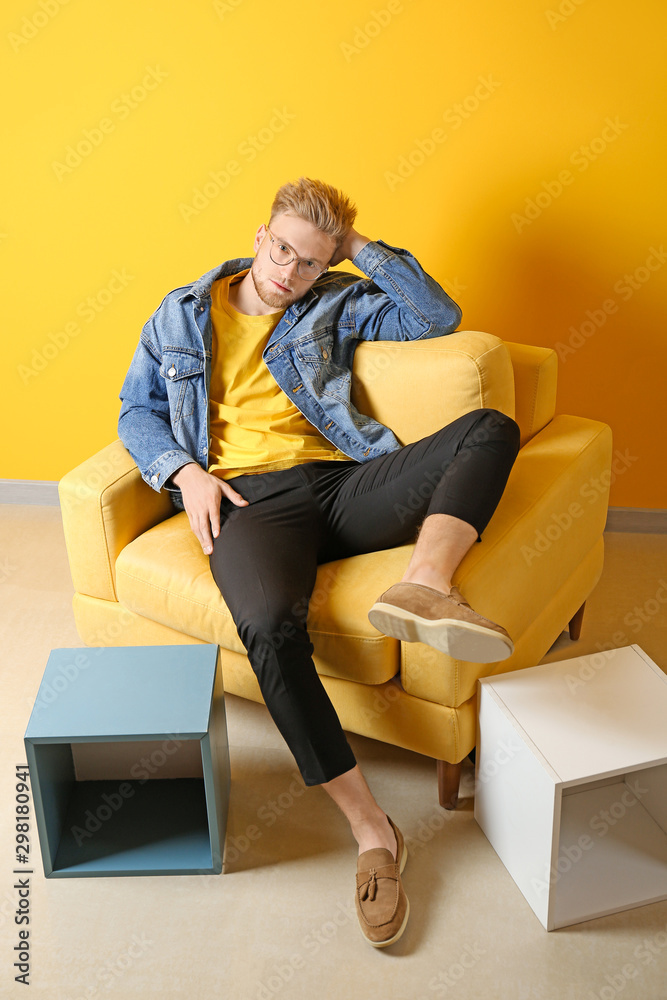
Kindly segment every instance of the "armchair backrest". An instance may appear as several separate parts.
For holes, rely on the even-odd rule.
[[[515,418],[521,430],[521,447],[552,420],[555,414],[557,388],[558,358],[555,349],[505,342],[511,358],[514,373],[515,393]]]
[[[474,331],[461,331],[446,337],[406,342],[385,341],[363,342],[357,348],[354,361],[352,399],[358,410],[391,427],[403,443],[409,443],[429,434],[470,410],[482,407],[494,408],[515,418],[520,426],[522,445],[550,421],[555,411],[557,356],[553,350],[517,344],[508,344],[492,334]]]

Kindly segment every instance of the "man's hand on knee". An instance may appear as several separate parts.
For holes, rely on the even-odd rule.
[[[223,495],[239,506],[245,506],[248,502],[223,480],[207,472],[195,462],[182,466],[172,477],[172,481],[181,491],[183,502],[192,530],[200,542],[205,555],[210,555],[213,548],[213,540],[218,537],[220,530],[220,505]]]

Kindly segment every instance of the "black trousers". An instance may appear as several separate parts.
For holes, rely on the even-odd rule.
[[[274,472],[238,476],[228,481],[250,503],[241,509],[224,497],[221,506],[221,529],[210,558],[211,571],[233,618],[269,711],[291,750],[307,786],[329,781],[354,767],[356,760],[314,666],[306,620],[318,564],[362,553],[395,547],[413,541],[425,516],[434,513],[450,514],[471,524],[481,536],[500,499],[519,447],[519,430],[515,422],[496,410],[478,409],[465,415],[428,437],[370,461],[317,461]]]

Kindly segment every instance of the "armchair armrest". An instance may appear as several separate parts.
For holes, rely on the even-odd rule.
[[[164,491],[157,493],[144,483],[134,461],[118,439],[65,475],[59,483],[59,491],[64,533],[74,587],[77,592],[110,601],[116,601],[115,564],[118,554],[128,543],[159,522],[176,513],[168,493]]]

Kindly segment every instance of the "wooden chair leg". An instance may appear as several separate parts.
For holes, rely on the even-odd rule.
[[[586,602],[584,602],[569,623],[569,631],[570,639],[574,641],[578,640],[580,637]]]
[[[439,804],[446,809],[455,809],[458,801],[458,794],[461,772],[461,762],[454,764],[445,761],[437,760],[437,769]]]

